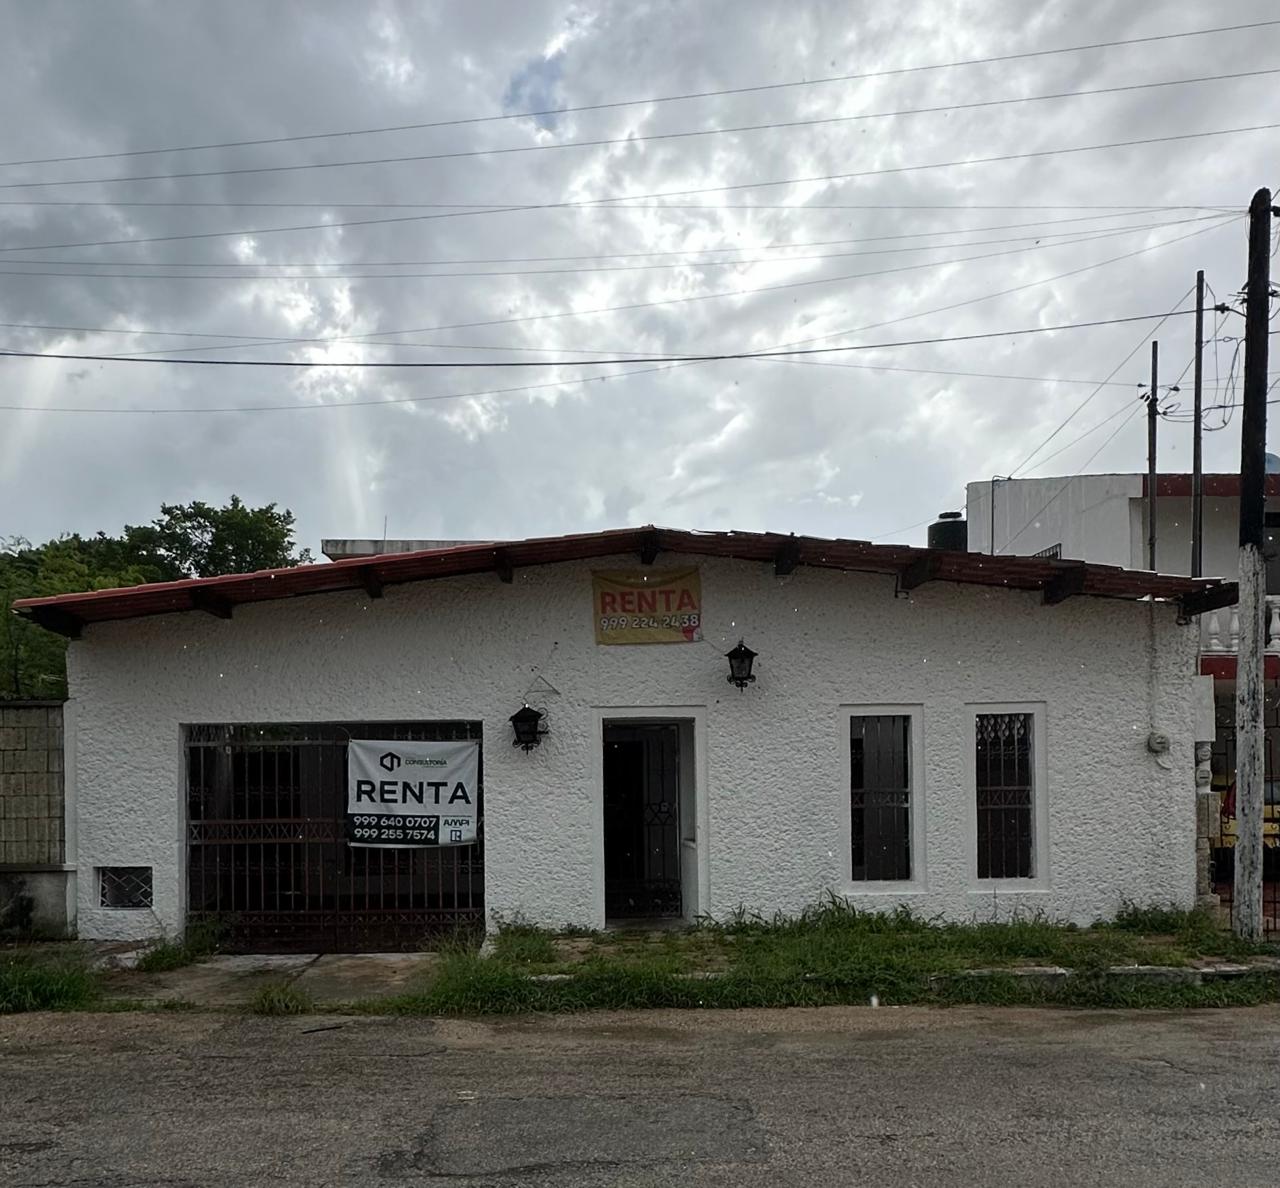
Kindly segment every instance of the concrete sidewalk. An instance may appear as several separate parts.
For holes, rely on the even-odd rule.
[[[156,1003],[182,1003],[211,1008],[244,1008],[263,986],[287,984],[305,992],[315,1004],[322,1007],[402,994],[424,981],[440,958],[434,953],[389,953],[385,954],[332,954],[242,955],[218,954],[175,970],[149,973],[127,968],[112,969],[105,977],[105,989],[109,998]]]

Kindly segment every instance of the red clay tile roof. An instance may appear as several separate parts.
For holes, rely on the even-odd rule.
[[[634,553],[648,562],[661,552],[729,558],[774,564],[778,573],[790,572],[796,565],[897,576],[903,590],[934,580],[1042,592],[1047,604],[1078,595],[1134,600],[1148,597],[1178,602],[1181,612],[1191,614],[1237,602],[1236,583],[1155,574],[1074,561],[924,549],[851,540],[740,532],[694,532],[648,527],[346,559],[336,562],[16,601],[13,610],[48,628],[75,637],[85,624],[199,610],[229,618],[235,606],[313,594],[362,589],[376,598],[384,586],[494,571],[507,582],[516,568]]]

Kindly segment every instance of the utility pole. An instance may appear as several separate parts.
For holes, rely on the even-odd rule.
[[[1264,741],[1263,694],[1265,631],[1265,562],[1263,552],[1265,513],[1265,464],[1270,278],[1271,191],[1264,187],[1255,193],[1250,206],[1249,247],[1243,388],[1239,544],[1239,646],[1237,664],[1236,727],[1236,839],[1232,921],[1233,933],[1244,940],[1260,941],[1263,937],[1262,895],[1263,885]]]
[[[1147,520],[1148,526],[1147,568],[1151,571],[1156,571],[1156,532],[1157,438],[1158,396],[1157,388],[1158,370],[1158,342],[1153,341],[1151,345],[1151,385],[1147,396],[1148,446]]]
[[[1203,559],[1202,394],[1204,333],[1203,335],[1205,276],[1203,269],[1196,274],[1196,293],[1194,373],[1193,456],[1192,495],[1192,551],[1190,572],[1192,577],[1202,577]]]
[[[995,539],[994,535],[995,529],[995,513],[996,485],[1002,476],[993,475],[990,482],[990,526],[989,551],[991,555],[995,555],[996,551]]]

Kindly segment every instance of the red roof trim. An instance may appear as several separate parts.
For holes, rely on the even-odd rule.
[[[389,585],[490,572],[507,575],[514,569],[630,553],[651,557],[655,547],[661,552],[787,564],[898,576],[911,566],[913,574],[928,571],[928,579],[1032,591],[1057,590],[1097,597],[1179,599],[1207,590],[1221,606],[1235,601],[1235,584],[1122,570],[1116,567],[1039,558],[963,553],[847,540],[743,532],[701,533],[649,527],[354,558],[320,564],[15,601],[13,609],[54,630],[73,635],[83,624],[197,610],[228,617],[238,605],[320,593],[378,589]],[[1067,586],[1058,580],[1065,568],[1074,571]]]
[[[1215,680],[1234,681],[1237,675],[1238,656],[1228,653],[1226,654],[1201,654],[1200,669],[1201,675],[1213,676]],[[1280,655],[1267,653],[1264,657],[1264,679],[1269,680],[1280,679]]]
[[[1202,491],[1206,498],[1238,498],[1240,494],[1240,474],[1205,474],[1202,478]],[[1190,497],[1192,493],[1192,475],[1180,473],[1158,474],[1156,486],[1157,497]],[[1265,492],[1267,496],[1280,497],[1280,474],[1268,474],[1265,478]],[[1146,496],[1148,488],[1148,479],[1145,473],[1142,477],[1142,496]]]

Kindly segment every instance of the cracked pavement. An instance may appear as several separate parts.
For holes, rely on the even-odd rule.
[[[227,1185],[726,1185],[1085,1185],[1274,1184],[1280,1171],[1280,1007],[1178,1013],[905,1008],[716,1012],[644,1012],[478,1021],[309,1016],[280,1020],[211,1012],[34,1015],[0,1018],[0,1185],[146,1188]]]

